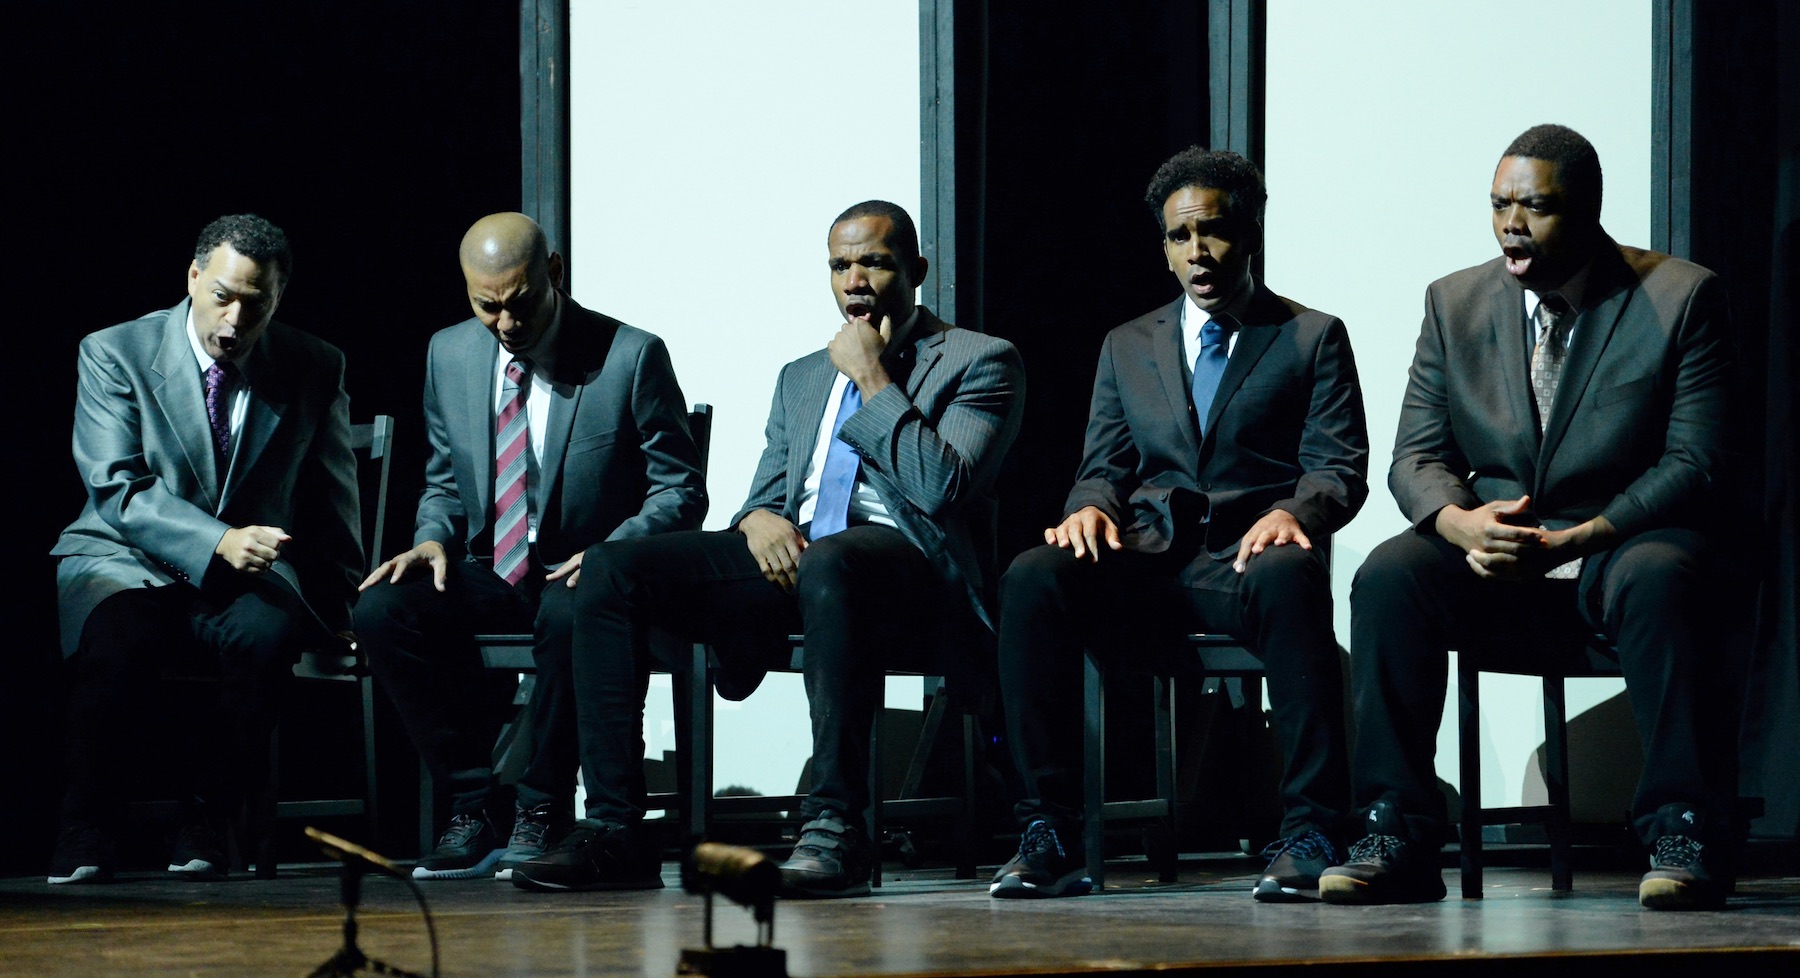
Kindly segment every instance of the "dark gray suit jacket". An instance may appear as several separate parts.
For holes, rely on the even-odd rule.
[[[1005,454],[1018,433],[1026,388],[1022,361],[1016,349],[1004,340],[945,324],[922,307],[910,338],[883,356],[893,382],[846,420],[838,435],[862,457],[862,477],[874,486],[900,531],[932,560],[953,593],[963,593],[980,621],[994,627],[983,595],[995,576],[993,484]],[[766,428],[766,443],[744,508],[732,518],[733,527],[752,509],[766,509],[796,523],[803,484],[836,372],[823,349],[786,365],[780,373]]]
[[[240,368],[252,394],[228,474],[218,473],[199,370],[186,331],[189,302],[90,334],[80,345],[73,451],[89,496],[82,512],[55,543],[63,653],[73,654],[88,614],[106,597],[120,590],[186,581],[200,586],[208,574],[236,573],[212,557],[225,530],[247,524],[284,527],[294,537],[265,579],[293,589],[331,631],[349,627],[349,609],[364,568],[342,353],[322,340],[273,321]]]
[[[1716,276],[1702,267],[1661,254],[1607,242],[1594,259],[1547,429],[1540,439],[1528,374],[1531,342],[1524,318],[1522,289],[1497,259],[1440,279],[1428,288],[1424,321],[1403,402],[1389,484],[1403,513],[1420,529],[1429,530],[1436,513],[1450,503],[1466,508],[1529,494],[1543,524],[1558,530],[1604,514],[1623,537],[1655,527],[1698,524],[1707,517],[1705,502],[1721,463],[1728,358],[1727,301]]]
[[[1234,555],[1244,534],[1262,516],[1276,508],[1290,512],[1313,538],[1334,532],[1353,517],[1367,497],[1368,439],[1358,376],[1344,323],[1281,297],[1259,284],[1242,318],[1242,328],[1209,411],[1205,439],[1200,438],[1180,331],[1180,309],[1185,297],[1114,329],[1105,339],[1098,367],[1082,466],[1065,505],[1065,516],[1092,504],[1114,520],[1128,549],[1157,554],[1185,544],[1216,558]],[[1199,584],[1210,568],[1199,556],[1182,573],[1183,584]]]
[[[686,425],[687,406],[660,338],[581,307],[567,295],[554,358],[553,393],[532,504],[539,517],[535,550],[539,562],[552,569],[595,543],[699,526],[708,504],[696,448]],[[430,342],[424,400],[431,453],[417,515],[414,544],[437,540],[455,555],[491,557],[494,480],[494,409],[498,340],[474,318],[438,332]]]

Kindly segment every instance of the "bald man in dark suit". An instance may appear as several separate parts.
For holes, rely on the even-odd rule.
[[[1601,229],[1601,165],[1589,141],[1564,126],[1527,129],[1503,153],[1491,186],[1492,224],[1503,256],[1433,282],[1402,408],[1389,484],[1412,529],[1378,546],[1359,570],[1352,591],[1352,662],[1358,749],[1353,780],[1363,831],[1347,862],[1322,876],[1321,893],[1331,903],[1436,901],[1446,893],[1435,855],[1446,834],[1446,804],[1436,785],[1433,755],[1444,699],[1448,648],[1554,660],[1598,630],[1616,646],[1646,760],[1631,811],[1635,831],[1654,854],[1638,891],[1642,905],[1660,910],[1720,906],[1730,889],[1737,702],[1721,689],[1711,641],[1704,640],[1707,531],[1722,464],[1729,348],[1726,297],[1718,279],[1704,268],[1665,255],[1618,245]]]

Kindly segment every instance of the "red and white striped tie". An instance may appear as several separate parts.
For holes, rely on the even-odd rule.
[[[529,390],[525,368],[519,359],[514,359],[506,365],[500,409],[496,418],[496,466],[494,538],[494,571],[515,586],[525,578],[529,567],[527,479],[530,431],[526,407]]]

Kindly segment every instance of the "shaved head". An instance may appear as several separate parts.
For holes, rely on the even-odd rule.
[[[493,274],[525,267],[531,272],[536,272],[546,267],[551,254],[547,239],[541,227],[527,215],[515,212],[503,212],[482,217],[469,229],[461,243],[459,258],[464,270]]]
[[[563,266],[561,256],[551,251],[542,227],[524,213],[506,212],[483,217],[472,226],[462,239],[459,258],[474,315],[510,353],[528,354],[556,318],[557,292],[562,286]]]

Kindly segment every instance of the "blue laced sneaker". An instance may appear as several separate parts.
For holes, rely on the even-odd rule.
[[[505,852],[492,827],[484,818],[463,814],[454,816],[450,824],[438,840],[434,851],[420,860],[413,869],[413,878],[418,880],[435,879],[467,879],[493,876],[495,865]]]
[[[1261,856],[1270,860],[1265,871],[1253,888],[1253,898],[1262,902],[1297,902],[1318,899],[1319,878],[1323,871],[1337,863],[1337,853],[1329,838],[1317,830],[1309,830],[1274,842],[1262,850]]]
[[[997,898],[1047,898],[1084,895],[1091,891],[1092,885],[1083,856],[1070,854],[1063,845],[1056,830],[1046,820],[1031,821],[1022,835],[1018,853],[997,871],[990,885],[990,896]]]

